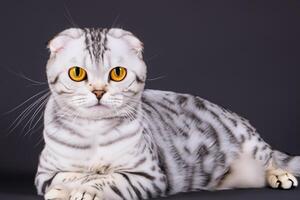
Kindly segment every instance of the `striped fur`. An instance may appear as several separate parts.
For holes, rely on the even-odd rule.
[[[89,193],[94,195],[94,199],[144,199],[173,194],[180,192],[194,191],[203,189],[212,190],[220,189],[228,175],[232,173],[233,163],[246,154],[266,169],[273,161],[280,167],[286,166],[299,173],[299,165],[296,169],[294,158],[283,154],[274,158],[275,153],[268,144],[264,142],[248,121],[238,115],[199,97],[171,92],[154,90],[144,90],[146,74],[146,66],[142,59],[141,53],[143,46],[141,42],[129,32],[119,29],[69,29],[62,32],[51,41],[49,45],[51,53],[47,66],[47,74],[52,94],[46,107],[45,116],[44,140],[46,144],[41,154],[35,182],[39,195],[44,193],[59,185],[69,192],[67,196],[72,195],[72,190],[83,189],[82,198]],[[84,66],[88,73],[88,80],[80,83],[75,83],[67,78],[67,68],[74,65]],[[120,65],[126,67],[129,73],[125,80],[117,84],[108,81],[107,74],[111,67]],[[100,101],[101,107],[91,91],[95,88],[105,89],[105,93]],[[260,187],[261,183],[253,186]]]

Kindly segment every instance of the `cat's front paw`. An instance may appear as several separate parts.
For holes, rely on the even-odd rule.
[[[90,189],[82,189],[84,188],[68,190],[67,188],[61,185],[57,185],[53,187],[44,195],[45,200],[103,200],[103,199],[99,193],[94,190]]]
[[[68,199],[71,200],[82,200],[80,199],[87,200],[103,200],[103,199],[99,193],[96,193],[90,190],[88,191],[89,190],[78,189],[74,189],[73,192],[72,190]]]
[[[67,200],[69,198],[69,194],[68,190],[64,187],[60,185],[57,185],[53,187],[47,192],[46,191],[45,197],[44,195],[45,200]]]
[[[280,169],[275,169],[277,170],[270,170],[268,173],[267,178],[269,185],[273,188],[286,189],[290,189],[298,186],[298,182],[296,178],[291,174],[285,171]]]

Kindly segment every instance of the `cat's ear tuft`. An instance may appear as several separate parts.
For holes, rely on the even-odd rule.
[[[56,53],[63,49],[68,43],[69,42],[72,40],[79,38],[83,33],[82,29],[76,28],[70,28],[61,32],[52,39],[49,41],[47,46],[49,49],[51,53]]]
[[[130,32],[122,29],[120,28],[111,28],[108,33],[110,35],[113,37],[120,39],[124,39],[136,53],[142,60],[142,55],[144,47],[143,43],[135,36]]]

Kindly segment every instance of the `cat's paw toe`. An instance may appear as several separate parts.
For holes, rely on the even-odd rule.
[[[97,194],[90,191],[91,192],[84,190],[73,190],[70,195],[69,198],[69,200],[82,200],[80,199],[87,200],[101,200]]]
[[[51,188],[45,195],[45,197],[44,195],[45,200],[63,200],[68,199],[68,197],[69,195],[67,190],[62,186],[55,186]]]
[[[296,178],[291,174],[283,170],[272,170],[268,175],[268,181],[269,185],[273,188],[286,189],[290,189],[298,186],[298,182]]]

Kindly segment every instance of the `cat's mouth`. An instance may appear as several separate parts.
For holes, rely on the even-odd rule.
[[[98,102],[95,104],[88,107],[91,108],[100,108],[98,109],[102,108],[101,109],[105,108],[108,109],[109,107],[108,106],[103,104],[99,102]]]

